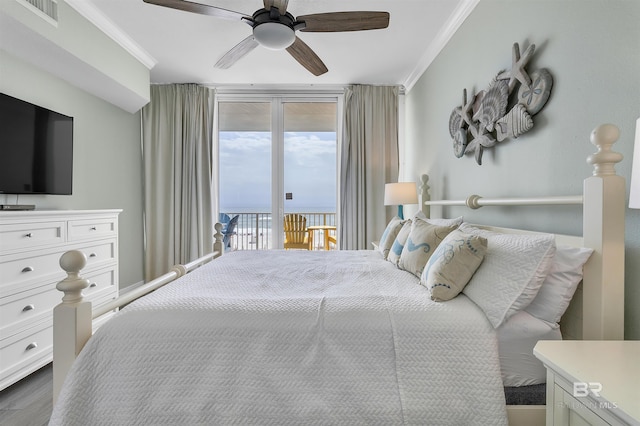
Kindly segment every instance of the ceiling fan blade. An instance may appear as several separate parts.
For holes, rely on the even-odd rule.
[[[234,20],[251,19],[249,16],[241,13],[203,4],[182,0],[142,0],[145,2],[151,4],[184,11],[213,16],[226,19]]]
[[[334,32],[355,31],[379,29],[387,28],[389,24],[389,12],[378,12],[356,11],[354,12],[335,12],[314,14],[297,16],[297,22],[304,21],[306,26],[299,31],[312,32]]]
[[[286,13],[288,5],[288,0],[264,0],[264,8],[269,11],[272,6],[273,6],[277,7],[281,15],[283,15]]]
[[[250,35],[235,46],[225,54],[221,57],[215,65],[216,68],[227,69],[237,62],[240,59],[256,48],[259,44],[252,35]]]
[[[309,71],[316,76],[322,75],[328,71],[328,69],[322,61],[309,46],[300,39],[297,36],[294,43],[286,49],[297,61]]]

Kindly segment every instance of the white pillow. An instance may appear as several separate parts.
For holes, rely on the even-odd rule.
[[[427,262],[441,241],[452,231],[456,229],[456,226],[441,226],[433,225],[421,220],[414,220],[411,226],[411,230],[402,251],[399,263],[398,264],[399,268],[412,273],[418,277],[420,277]]]
[[[445,226],[453,226],[451,225],[459,226],[464,221],[462,216],[455,218],[451,219],[437,218],[433,219],[431,218],[427,218],[425,214],[421,211],[419,211],[414,215],[414,219],[419,219],[427,222],[434,225]]]
[[[583,266],[592,254],[593,249],[587,248],[564,246],[557,246],[549,273],[545,279],[538,293],[529,306],[524,309],[532,315],[542,320],[552,323],[559,323],[562,316],[566,310],[583,276]]]
[[[481,263],[487,248],[487,240],[483,237],[464,233],[457,229],[449,233],[446,237],[438,246],[433,254],[429,259],[422,273],[420,283],[428,289],[433,301],[447,301],[457,296],[467,284]]]
[[[463,291],[474,302],[484,311],[491,324],[496,328],[516,312],[528,306],[535,297],[550,269],[552,260],[555,253],[555,240],[552,234],[504,234],[481,229],[463,223],[459,229],[464,232],[485,237],[488,243],[484,260]]]
[[[378,248],[382,255],[384,259],[387,259],[388,254],[391,247],[394,242],[397,235],[405,222],[397,216],[392,218],[385,229],[380,239]]]
[[[397,266],[399,262],[401,254],[408,237],[411,230],[412,221],[407,219],[398,233],[388,253],[387,260]]]

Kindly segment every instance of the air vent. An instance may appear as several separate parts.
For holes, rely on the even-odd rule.
[[[28,5],[42,13],[52,20],[57,23],[58,19],[58,7],[57,0],[17,0]]]

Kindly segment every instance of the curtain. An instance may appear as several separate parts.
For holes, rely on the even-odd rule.
[[[384,183],[397,182],[399,165],[398,150],[398,87],[355,85],[345,89],[343,139],[340,163],[340,245],[341,249],[369,249],[371,242],[379,239],[393,213],[393,207],[384,207]]]
[[[212,90],[195,84],[151,85],[151,101],[141,110],[144,181],[145,277],[147,281],[168,272],[173,265],[186,263],[212,251],[213,239],[213,165],[212,148],[214,95]]]

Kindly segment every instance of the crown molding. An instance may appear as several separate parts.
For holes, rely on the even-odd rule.
[[[404,86],[407,94],[445,46],[458,29],[481,0],[462,0],[458,5],[448,20],[436,36],[434,40],[429,46],[414,69],[405,80]]]
[[[93,3],[86,0],[65,0],[65,2],[114,41],[128,52],[150,70],[157,64],[157,60],[154,58],[139,45],[135,42],[120,28],[97,8]]]

